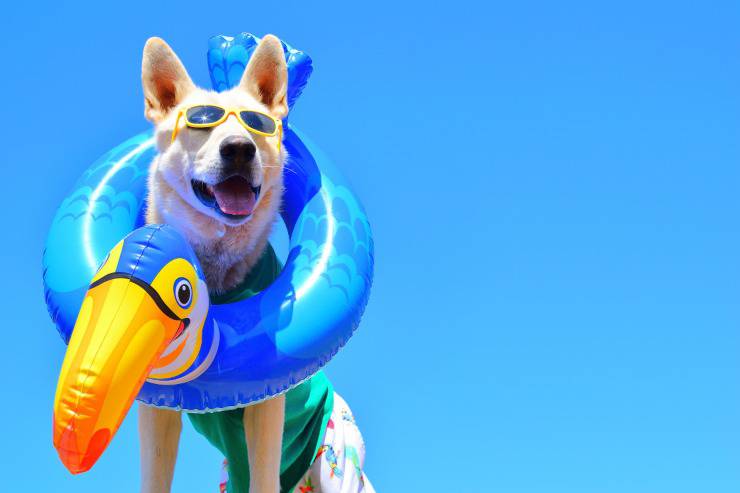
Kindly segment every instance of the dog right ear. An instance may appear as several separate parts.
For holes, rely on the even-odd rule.
[[[150,121],[156,124],[163,120],[172,109],[180,103],[187,94],[196,88],[182,63],[174,52],[162,38],[153,37],[148,39],[144,48],[142,63],[142,82],[145,101],[145,117]]]
[[[268,34],[264,37],[255,50],[250,59],[241,78],[240,86],[268,108],[273,115],[282,119],[288,114],[287,96],[288,76],[286,63],[282,45],[277,37]]]

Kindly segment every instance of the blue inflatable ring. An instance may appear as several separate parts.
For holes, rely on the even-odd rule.
[[[285,192],[282,216],[290,237],[290,249],[284,269],[272,285],[254,297],[236,303],[210,306],[203,330],[203,351],[186,372],[174,378],[146,381],[136,399],[150,405],[194,412],[204,412],[239,407],[285,392],[318,371],[352,335],[367,302],[373,271],[373,244],[370,228],[362,207],[325,155],[295,128],[285,122],[284,145],[289,154],[290,173],[285,173]],[[161,231],[165,236],[178,236],[172,228],[145,227],[143,214],[149,165],[156,153],[151,131],[130,138],[104,155],[85,171],[72,192],[63,201],[54,218],[43,257],[45,294],[49,312],[64,341],[68,342],[89,283],[109,250],[137,228]],[[238,83],[248,60],[259,40],[248,33],[233,37],[220,36],[211,39],[207,59],[214,89],[222,91]],[[292,107],[312,71],[310,57],[283,43],[289,74],[288,103]],[[190,249],[185,255],[195,256]]]

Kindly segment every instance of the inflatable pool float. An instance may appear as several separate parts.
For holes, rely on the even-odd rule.
[[[82,174],[73,191],[63,201],[52,222],[43,258],[45,296],[50,315],[65,342],[90,337],[74,347],[97,344],[75,387],[79,397],[57,395],[54,409],[65,409],[55,416],[55,443],[61,454],[69,454],[79,472],[90,468],[117,429],[134,397],[147,405],[196,412],[208,412],[244,406],[283,393],[314,374],[347,342],[358,324],[368,298],[373,269],[373,243],[369,224],[361,205],[331,162],[309,139],[284,120],[284,141],[291,172],[286,174],[282,217],[290,237],[289,252],[282,273],[268,289],[246,300],[224,305],[211,305],[195,253],[173,227],[143,224],[148,168],[156,152],[151,130],[131,138],[105,154]],[[115,288],[127,294],[118,297],[138,330],[125,337],[135,338],[156,319],[162,327],[163,341],[153,364],[141,366],[144,356],[124,357],[118,367],[102,368],[114,358],[106,347],[106,334],[99,340],[83,334],[91,319],[106,316],[105,304]],[[214,90],[222,91],[236,85],[259,39],[248,33],[234,37],[218,36],[210,40],[208,64]],[[94,386],[115,386],[119,372],[146,369],[135,389],[116,389],[116,400],[129,400],[125,410],[96,418],[107,422],[92,423],[79,396]],[[313,70],[309,56],[283,43],[289,73],[288,104],[292,107]],[[64,430],[89,426],[93,427],[84,444]],[[60,383],[68,370],[63,367]]]

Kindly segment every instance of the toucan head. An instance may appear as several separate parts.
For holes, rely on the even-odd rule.
[[[191,363],[200,349],[199,344],[188,344],[189,340],[196,340],[203,326],[208,309],[208,291],[195,254],[184,238],[170,226],[152,225],[135,230],[112,249],[91,281],[78,315],[60,373],[55,397],[53,433],[54,444],[65,466],[73,473],[85,472],[97,461],[123,420],[145,381],[156,373],[184,367]]]

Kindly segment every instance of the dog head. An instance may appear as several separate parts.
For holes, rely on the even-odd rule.
[[[142,67],[142,79],[145,101],[145,117],[156,125],[155,136],[159,152],[154,171],[170,192],[174,192],[191,210],[182,212],[179,201],[169,215],[184,215],[188,222],[217,222],[229,227],[240,226],[253,218],[270,189],[282,188],[282,167],[286,156],[280,142],[282,131],[272,136],[261,135],[245,128],[233,113],[222,124],[207,128],[191,128],[184,123],[183,110],[198,105],[214,105],[222,108],[257,111],[271,116],[278,121],[287,116],[287,69],[281,44],[276,37],[267,34],[255,50],[238,85],[227,92],[217,93],[196,87],[178,57],[164,41],[158,38],[149,39],[144,49]],[[176,139],[172,137],[177,125]],[[174,202],[166,199],[159,202]]]

